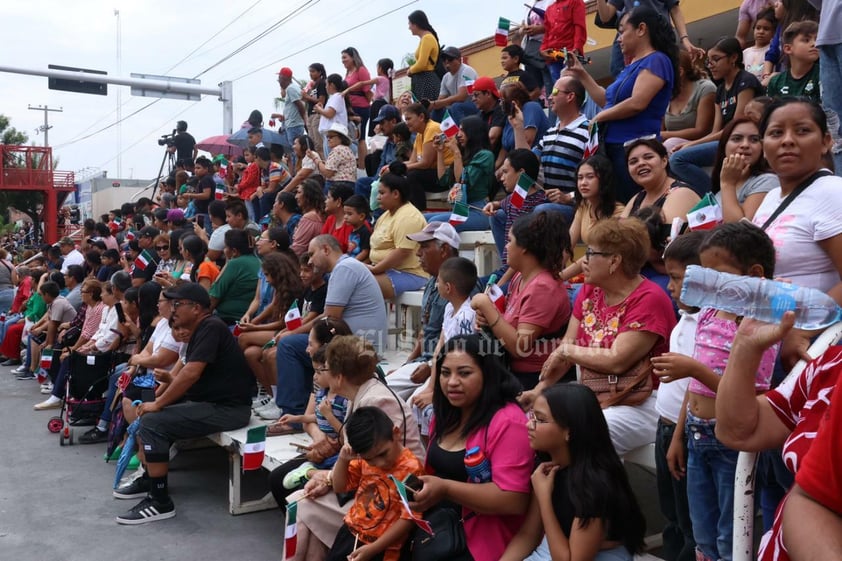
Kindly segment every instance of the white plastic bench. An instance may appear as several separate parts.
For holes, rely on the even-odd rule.
[[[232,515],[236,515],[276,508],[277,504],[270,492],[266,492],[263,496],[250,500],[244,499],[243,487],[245,479],[250,477],[251,473],[258,474],[263,478],[265,488],[265,473],[261,470],[245,474],[242,470],[242,459],[243,449],[249,429],[269,423],[253,416],[248,426],[232,431],[226,431],[209,435],[207,439],[226,449],[229,453],[229,511]],[[282,464],[298,456],[301,451],[291,443],[309,444],[313,441],[305,432],[291,435],[267,437],[265,452],[262,468],[271,471]]]
[[[485,276],[489,275],[500,267],[500,259],[496,247],[493,236],[490,230],[485,230],[481,231],[466,231],[460,233],[460,255],[471,260],[476,264],[479,276]]]
[[[407,347],[411,347],[414,343],[416,335],[421,326],[421,313],[423,290],[417,290],[403,293],[395,298],[392,302],[394,309],[394,322],[390,332],[395,334],[395,349],[401,351],[408,351]]]

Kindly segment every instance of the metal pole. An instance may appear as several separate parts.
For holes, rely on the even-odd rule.
[[[219,84],[220,88],[220,95],[219,99],[223,102],[223,134],[233,134],[233,83],[230,81],[224,81]]]
[[[44,133],[44,145],[45,147],[49,146],[48,137],[48,132],[51,127],[48,121],[48,113],[52,111],[53,112],[63,112],[63,108],[50,108],[47,106],[40,106],[35,107],[28,105],[28,110],[36,110],[44,112],[44,124],[37,129]]]
[[[121,146],[122,142],[121,131],[121,94],[122,90],[118,87],[117,92],[117,109],[116,113],[117,123],[116,127],[117,141],[117,177],[122,178],[122,150]],[[117,23],[116,36],[117,76],[121,75],[121,26],[120,11],[114,8],[114,13]]]

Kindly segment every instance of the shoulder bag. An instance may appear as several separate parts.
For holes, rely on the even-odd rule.
[[[581,383],[587,386],[594,391],[603,409],[617,405],[625,405],[632,406],[642,404],[653,392],[652,369],[649,355],[648,354],[625,373],[618,375],[605,373],[583,367],[580,367],[581,373]]]

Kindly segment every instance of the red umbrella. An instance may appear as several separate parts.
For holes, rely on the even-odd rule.
[[[228,142],[227,140],[230,135],[219,135],[215,136],[209,137],[201,141],[196,145],[199,150],[207,151],[214,155],[219,154],[223,154],[228,157],[237,156],[242,156],[243,152],[242,148]]]

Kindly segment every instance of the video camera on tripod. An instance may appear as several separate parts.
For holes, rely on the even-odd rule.
[[[171,134],[167,134],[163,135],[156,141],[159,146],[165,146],[170,147],[174,146],[174,138],[177,133],[177,129],[174,128]]]

